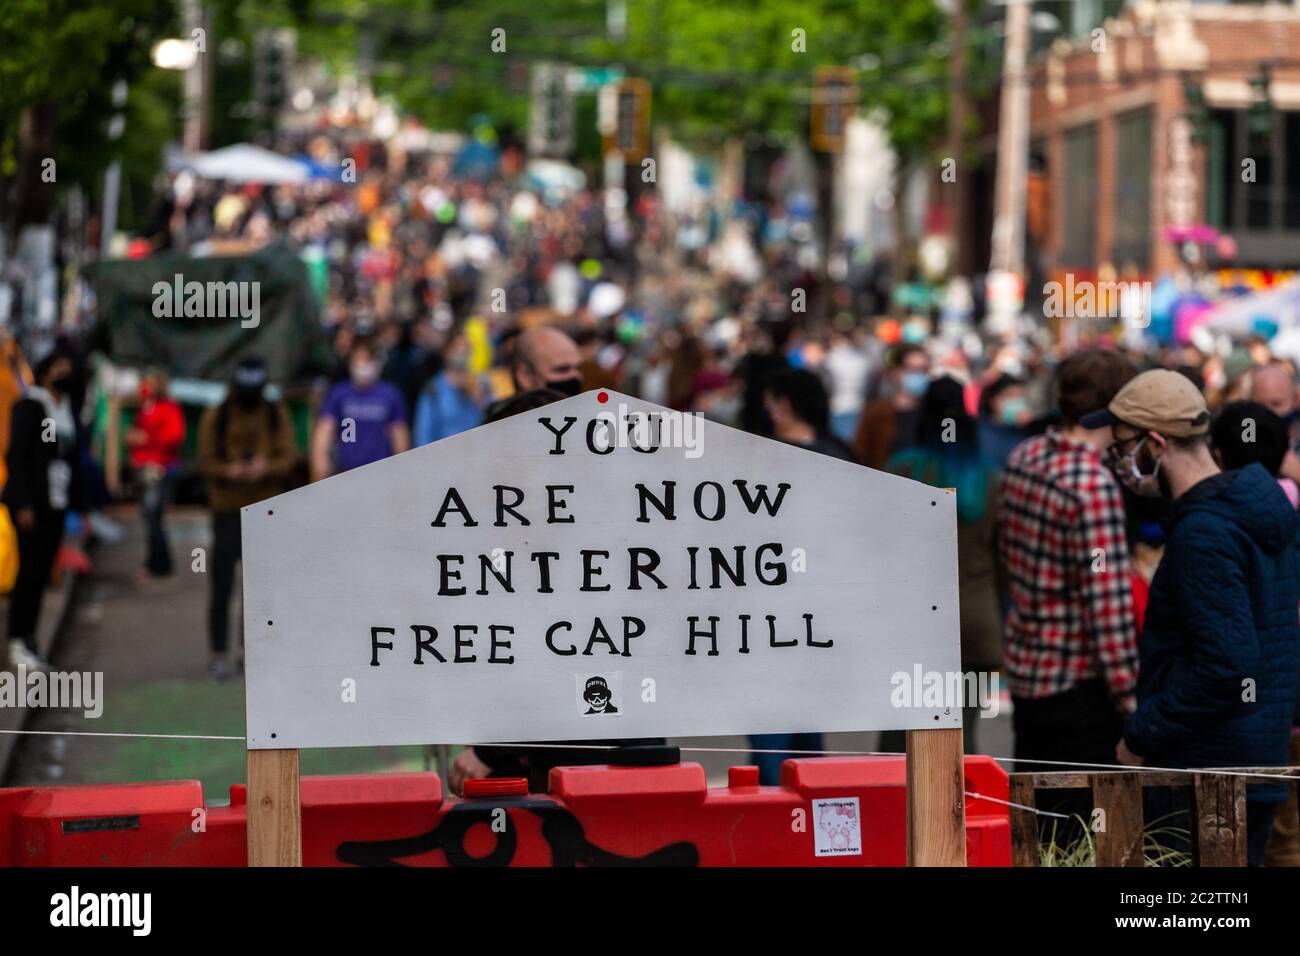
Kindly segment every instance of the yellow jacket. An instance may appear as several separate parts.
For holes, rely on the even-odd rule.
[[[0,490],[7,480],[7,470],[5,460],[10,438],[12,407],[33,383],[32,374],[16,341],[10,336],[0,333]]]

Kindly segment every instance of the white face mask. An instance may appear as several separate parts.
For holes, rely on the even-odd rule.
[[[350,369],[352,381],[359,386],[364,387],[374,384],[379,376],[379,367],[377,362],[373,361],[353,362]]]
[[[1164,494],[1158,479],[1162,459],[1157,459],[1151,474],[1143,474],[1138,467],[1137,460],[1139,451],[1150,437],[1145,435],[1132,450],[1120,459],[1117,464],[1117,476],[1121,483],[1141,497],[1160,498]]]

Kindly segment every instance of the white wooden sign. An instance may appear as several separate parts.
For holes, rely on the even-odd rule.
[[[915,680],[960,673],[955,501],[951,493],[611,393],[589,392],[258,503],[243,510],[248,747],[256,749],[958,727],[961,708],[920,694]]]

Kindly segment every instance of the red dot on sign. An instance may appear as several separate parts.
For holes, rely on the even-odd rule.
[[[599,403],[603,404],[607,402],[609,398],[609,396],[607,392],[602,391],[597,394],[597,399]]]

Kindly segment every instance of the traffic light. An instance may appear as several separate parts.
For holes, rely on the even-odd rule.
[[[572,153],[574,146],[574,98],[568,87],[566,68],[557,64],[539,63],[534,66],[532,77],[532,99],[530,111],[529,150],[533,155],[565,157]]]
[[[642,79],[631,78],[620,81],[615,87],[615,120],[612,134],[606,138],[605,152],[618,151],[622,154],[626,163],[636,163],[649,154],[651,93],[649,82]]]
[[[810,144],[814,150],[826,152],[838,152],[843,149],[847,124],[857,107],[858,95],[857,73],[852,67],[819,67],[815,72],[810,115]]]
[[[259,120],[264,129],[273,131],[277,128],[280,115],[286,109],[289,99],[289,73],[292,63],[295,40],[291,30],[263,30],[258,32],[255,38],[254,69],[254,101]]]

